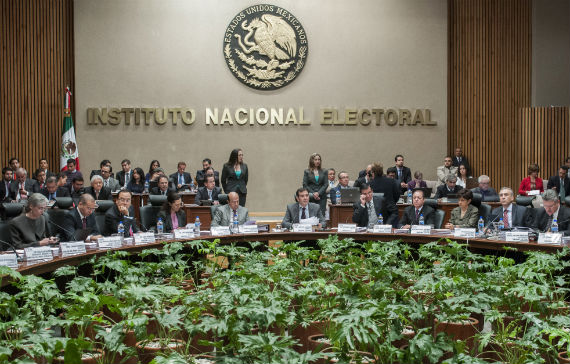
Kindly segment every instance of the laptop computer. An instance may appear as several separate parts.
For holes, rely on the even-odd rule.
[[[203,206],[212,206],[212,204],[213,204],[211,200],[200,200],[200,205]]]
[[[354,203],[359,201],[360,199],[360,193],[359,188],[351,187],[350,188],[340,189],[341,199],[341,203],[344,204],[354,204]]]

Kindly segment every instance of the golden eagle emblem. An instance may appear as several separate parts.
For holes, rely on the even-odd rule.
[[[297,76],[304,66],[308,51],[307,39],[304,30],[296,18],[284,9],[271,5],[256,5],[244,10],[237,15],[227,28],[224,40],[224,52],[226,60],[230,69],[239,80],[249,86],[264,90],[271,90],[279,88],[291,82]]]

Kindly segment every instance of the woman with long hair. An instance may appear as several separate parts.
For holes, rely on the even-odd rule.
[[[152,160],[150,164],[148,173],[146,174],[145,179],[146,181],[150,181],[152,177],[153,173],[154,170],[160,167],[160,162],[157,160]]]
[[[231,192],[236,192],[239,197],[239,206],[245,206],[247,194],[248,172],[248,168],[247,164],[243,163],[243,151],[237,147],[231,152],[227,163],[224,164],[222,171],[221,182],[224,191],[227,195]]]
[[[132,177],[129,182],[126,188],[133,193],[143,193],[144,191],[145,179],[144,172],[141,167],[136,167],[133,171]]]
[[[164,232],[171,232],[176,229],[186,227],[186,215],[183,208],[182,197],[176,192],[170,192],[167,196],[167,200],[166,200],[157,216],[157,222],[160,217],[163,222],[163,226]]]
[[[310,202],[313,202],[319,204],[323,214],[325,214],[326,205],[327,199],[326,192],[328,184],[327,171],[322,168],[322,158],[318,153],[314,153],[310,156],[308,168],[304,171],[303,180],[303,187],[308,189],[309,191]]]

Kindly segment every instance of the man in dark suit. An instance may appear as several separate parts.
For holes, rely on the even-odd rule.
[[[343,171],[340,171],[338,175],[338,181],[339,181],[338,185],[330,190],[329,195],[332,204],[336,204],[336,193],[342,189],[350,188],[349,187],[349,176],[347,172]]]
[[[205,186],[199,188],[195,197],[195,203],[200,206],[202,200],[210,200],[215,205],[219,204],[218,196],[221,192],[221,188],[215,186],[215,181],[214,176],[207,176]]]
[[[150,192],[151,195],[162,195],[166,196],[170,192],[176,192],[175,188],[170,188],[169,185],[169,178],[164,175],[161,175],[158,180],[158,185],[157,187],[153,187]]]
[[[110,189],[103,186],[103,180],[102,176],[98,175],[94,175],[91,179],[91,186],[86,188],[85,189],[85,193],[90,195],[96,200],[112,200],[112,194]]]
[[[570,208],[565,207],[560,205],[558,194],[553,190],[546,190],[543,194],[543,207],[538,209],[532,225],[532,227],[542,232],[550,232],[552,227],[552,222],[556,219],[558,226],[558,231],[566,235],[570,235]]]
[[[298,223],[303,219],[307,219],[313,217],[317,217],[319,224],[318,223],[319,228],[324,226],[326,222],[319,205],[318,204],[309,202],[309,189],[302,187],[296,191],[296,196],[297,202],[287,205],[286,213],[282,221],[282,226],[287,229],[291,229],[293,224]]]
[[[210,169],[211,170],[211,174],[215,177],[215,186],[218,187],[220,186],[219,177],[219,172],[214,170],[215,169],[211,166],[212,162],[209,158],[205,158],[202,162],[203,165],[203,169],[196,172],[196,179],[198,187],[204,187],[205,183],[205,179],[206,175],[210,173]]]
[[[67,175],[66,186],[67,187],[71,190],[71,185],[76,177],[80,177],[83,178],[82,174],[76,167],[76,160],[72,158],[71,158],[67,160],[67,169],[63,172]]]
[[[495,199],[499,197],[497,193],[494,188],[490,187],[490,178],[486,175],[481,175],[478,179],[479,186],[470,190],[474,193],[479,193],[482,197],[482,201],[497,200]]]
[[[77,175],[72,181],[70,189],[70,195],[72,198],[75,204],[77,205],[81,196],[81,195],[85,193],[84,184],[84,180],[82,176],[81,175]]]
[[[9,166],[12,170],[13,171],[13,175],[15,175],[16,170],[19,168],[20,168],[20,163],[18,158],[14,157],[11,157],[9,161]]]
[[[514,198],[514,193],[512,189],[504,187],[499,191],[499,195],[501,206],[492,210],[491,214],[488,218],[488,223],[493,222],[498,222],[502,217],[505,228],[516,227],[524,227],[528,226],[532,223],[530,220],[530,210],[526,207],[513,204]]]
[[[32,179],[27,178],[27,171],[23,168],[17,168],[16,171],[16,178],[11,182],[10,189],[10,199],[14,201],[18,201],[27,199],[32,193],[40,192],[36,181]]]
[[[95,175],[102,175],[101,171],[104,166],[105,166],[109,167],[110,175],[111,179],[112,177],[113,179],[114,175],[111,171],[112,171],[111,161],[107,159],[105,159],[100,162],[100,169],[98,170],[92,170],[89,178],[91,178]]]
[[[563,202],[565,198],[570,192],[570,179],[567,175],[568,171],[568,166],[564,165],[559,168],[558,175],[550,177],[547,185],[547,189],[551,189],[557,192],[561,201]]]
[[[458,178],[454,175],[448,175],[446,178],[446,182],[445,184],[438,187],[435,196],[436,200],[441,198],[446,197],[450,194],[456,194],[463,188],[461,187],[456,185],[457,179]]]
[[[41,192],[41,189],[45,188],[46,178],[46,172],[43,170],[38,170],[36,175],[34,179],[36,180],[38,185],[38,188]]]
[[[107,165],[108,166],[102,166],[100,172],[100,174],[103,179],[103,186],[108,188],[112,191],[116,191],[120,189],[121,187],[118,181],[114,178],[113,177],[111,171],[111,167]]]
[[[116,176],[117,180],[118,180],[121,187],[125,186],[125,188],[132,177],[131,162],[127,159],[123,159],[121,163],[122,170],[117,173]]]
[[[400,227],[405,229],[409,229],[411,225],[419,225],[420,216],[423,215],[425,225],[435,225],[435,220],[436,214],[434,209],[429,206],[424,205],[425,200],[423,190],[419,189],[414,189],[412,197],[412,205],[407,207],[404,211],[403,215],[399,223]]]
[[[404,166],[404,157],[399,154],[395,156],[396,179],[400,185],[402,192],[407,191],[408,188],[407,183],[411,181],[412,177],[410,168]]]
[[[0,202],[9,202],[11,201],[10,196],[10,188],[13,178],[13,172],[11,168],[9,167],[4,167],[2,170],[2,181],[0,181]]]
[[[355,203],[353,207],[354,211],[353,212],[352,221],[360,227],[366,227],[374,225],[377,221],[380,213],[383,216],[384,224],[394,225],[397,220],[397,211],[394,213],[390,210],[385,202],[385,199],[374,195],[372,189],[369,185],[363,184],[360,187],[360,201]]]
[[[55,200],[56,197],[70,197],[70,193],[68,188],[62,187],[57,187],[57,178],[53,176],[48,178],[46,182],[46,187],[39,191],[49,200]]]
[[[460,164],[464,164],[467,169],[468,173],[470,172],[470,166],[468,160],[464,155],[463,157],[462,149],[458,146],[455,150],[455,154],[452,161],[452,165],[458,168]]]
[[[365,170],[359,172],[359,176],[355,181],[353,186],[359,188],[363,183],[369,184],[373,177],[372,172],[372,164],[369,164],[366,168]]]
[[[177,172],[170,175],[170,179],[178,191],[188,188],[192,181],[191,175],[187,171],[185,173],[186,163],[182,161],[177,164]]]
[[[369,185],[372,189],[374,193],[384,193],[384,197],[389,210],[391,210],[391,206],[395,206],[400,197],[401,191],[399,184],[393,179],[387,177],[383,175],[383,167],[381,163],[374,163],[371,171],[374,176]]]
[[[55,175],[50,171],[49,170],[49,166],[46,158],[41,158],[39,162],[39,168],[33,173],[32,178],[36,180],[38,180],[38,175],[40,171],[43,171],[45,175],[45,179]]]
[[[69,213],[65,215],[62,225],[63,237],[64,241],[75,241],[79,238],[76,232],[83,229],[91,229],[90,234],[86,240],[96,240],[102,236],[98,230],[95,217],[93,213],[97,207],[95,200],[90,194],[83,194],[80,199],[76,208],[72,209]]]
[[[124,227],[124,237],[128,237],[139,231],[135,218],[134,209],[131,205],[132,193],[127,190],[121,190],[118,194],[117,199],[114,206],[107,211],[105,215],[105,230],[102,234],[107,235],[117,234],[119,223],[122,222]]]

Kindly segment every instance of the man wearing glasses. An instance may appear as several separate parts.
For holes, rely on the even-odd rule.
[[[83,236],[88,235],[85,240],[90,240],[95,241],[102,236],[98,230],[95,217],[93,213],[96,209],[98,207],[93,196],[89,194],[83,194],[80,199],[77,207],[65,215],[62,225],[63,229],[63,241],[77,241]],[[90,231],[83,233],[86,230]]]
[[[438,179],[437,186],[439,186],[443,184],[445,184],[447,175],[457,175],[457,167],[453,166],[452,163],[452,159],[449,155],[444,158],[444,165],[442,166],[437,167],[437,175]]]
[[[131,205],[131,201],[132,195],[130,191],[126,190],[121,190],[118,194],[115,205],[106,212],[105,217],[105,230],[104,234],[109,235],[118,233],[118,226],[121,221],[124,227],[124,237],[128,237],[139,231],[134,215],[134,209]]]
[[[499,196],[494,188],[490,187],[490,178],[485,175],[481,175],[478,179],[479,187],[472,189],[472,193],[478,193],[482,195],[482,201],[488,201],[490,200],[495,201]]]

